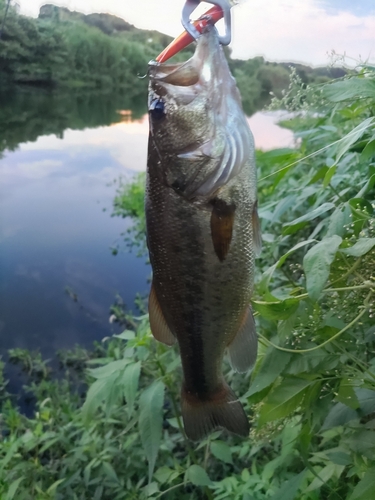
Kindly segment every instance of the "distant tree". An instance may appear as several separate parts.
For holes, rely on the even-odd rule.
[[[9,0],[0,0],[0,17],[2,24],[0,42],[0,80],[49,86],[55,86],[126,89],[129,96],[145,95],[147,90],[147,80],[138,77],[146,74],[148,62],[164,49],[171,41],[171,37],[154,30],[141,30],[115,16],[107,14],[96,14],[86,15],[49,4],[42,6],[38,20],[19,15]],[[270,92],[280,97],[282,90],[287,88],[289,83],[290,65],[265,62],[264,57],[257,57],[247,60],[231,59],[231,50],[225,47],[225,52],[232,72],[236,79],[241,92],[245,111],[250,114],[263,106],[270,100]],[[294,64],[304,83],[322,82],[330,77],[327,68],[313,69],[305,65]],[[191,45],[173,58],[175,61],[184,60],[191,56],[195,45]]]
[[[5,23],[9,8],[11,0],[7,0],[7,2],[4,14],[2,21],[2,23],[0,27],[0,41],[2,37],[2,33],[4,28]]]
[[[288,88],[290,72],[281,66],[274,64],[268,64],[263,65],[259,68],[257,73],[257,77],[260,82],[262,89],[262,94],[268,96],[271,92],[281,98],[281,90]]]

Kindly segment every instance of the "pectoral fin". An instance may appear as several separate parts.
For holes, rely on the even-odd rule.
[[[211,236],[216,255],[217,255],[220,261],[223,261],[226,257],[230,248],[232,237],[235,212],[235,205],[229,205],[223,200],[216,198],[211,203],[213,207],[211,215]]]
[[[244,316],[241,326],[236,335],[228,347],[229,358],[231,366],[235,371],[242,373],[249,371],[254,366],[257,355],[257,338],[254,318],[250,306]]]
[[[161,310],[160,305],[156,296],[155,290],[153,285],[152,285],[149,297],[149,305],[148,303],[150,325],[151,331],[156,340],[170,346],[177,342],[175,337],[169,328],[166,322],[163,314]]]

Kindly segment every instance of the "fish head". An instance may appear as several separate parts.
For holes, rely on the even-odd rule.
[[[169,185],[176,186],[186,197],[209,196],[235,173],[249,150],[252,137],[242,108],[240,95],[230,71],[215,26],[209,26],[202,34],[197,41],[194,55],[185,62],[177,64],[158,63],[153,61],[149,63],[149,107],[150,139],[159,156],[161,168],[168,168],[167,176]]]
[[[151,62],[150,67],[149,108],[150,130],[158,146],[159,151],[174,152],[179,152],[187,147],[198,147],[214,134],[217,124],[215,118],[215,113],[225,114],[225,109],[222,88],[224,81],[222,58],[225,58],[218,40],[216,30],[213,26],[198,39],[194,55],[186,62],[178,64],[162,64]]]

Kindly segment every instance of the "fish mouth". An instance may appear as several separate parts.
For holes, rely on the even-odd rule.
[[[207,82],[211,79],[215,56],[220,48],[217,32],[215,26],[208,26],[196,42],[196,48],[192,57],[185,62],[173,64],[161,63],[154,61],[150,61],[149,66],[149,75],[151,82],[162,84],[168,84],[173,86],[184,87],[193,86],[197,84]]]

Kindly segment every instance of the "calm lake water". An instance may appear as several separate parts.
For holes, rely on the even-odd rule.
[[[125,96],[77,94],[61,95],[38,91],[0,94],[0,174],[1,178],[0,211],[0,356],[13,347],[40,349],[44,356],[51,357],[56,349],[73,347],[77,343],[88,347],[93,342],[120,330],[118,325],[109,323],[110,307],[118,294],[129,308],[135,311],[134,300],[136,293],[147,294],[151,270],[144,257],[138,257],[122,243],[118,255],[112,255],[111,247],[118,245],[130,224],[129,220],[110,216],[119,178],[130,180],[135,173],[146,169],[148,125],[143,103]],[[293,145],[293,137],[290,132],[275,125],[277,115],[270,113],[257,113],[249,119],[257,148],[268,149]]]

